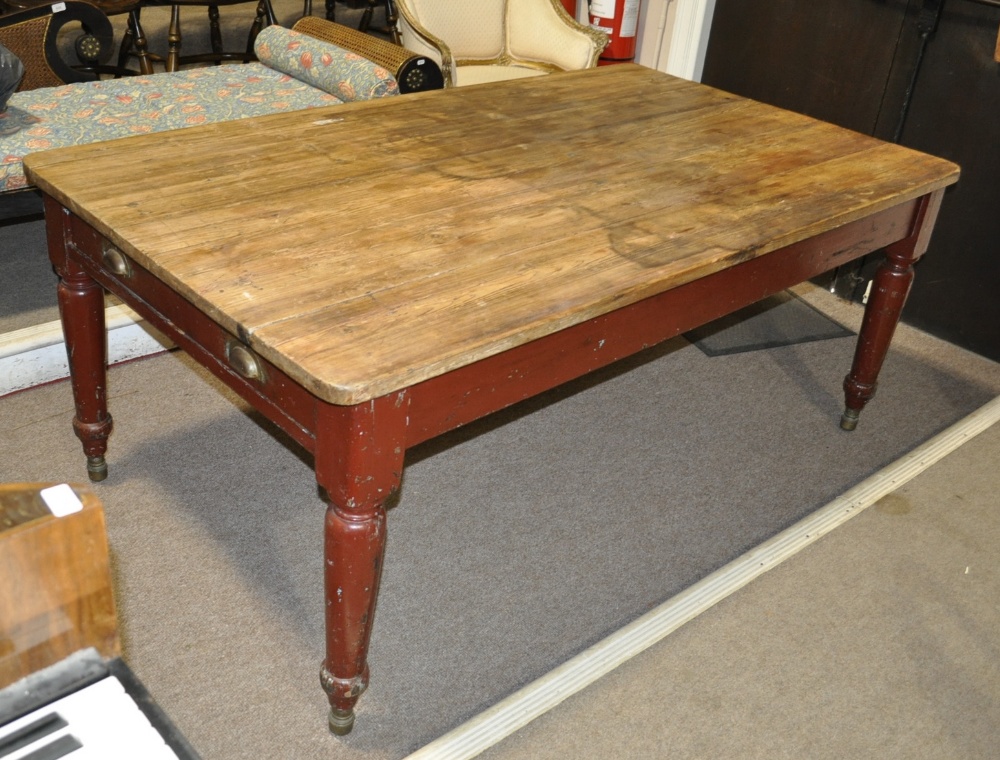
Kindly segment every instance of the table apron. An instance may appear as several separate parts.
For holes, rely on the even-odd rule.
[[[406,444],[410,447],[591,372],[766,298],[860,257],[916,234],[925,198],[919,198],[817,236],[736,265],[617,310],[417,384],[410,388],[410,411]]]
[[[908,237],[912,233],[923,198],[901,204],[861,220],[746,261],[595,318],[419,383],[407,389],[410,407],[406,435],[407,448],[581,376],[761,300],[843,264]],[[234,340],[248,346],[245,336],[231,334],[148,271],[132,262],[128,277],[110,272],[102,256],[108,241],[83,221],[47,198],[47,205],[69,216],[66,251],[106,290],[116,295],[307,450],[315,454],[317,409],[326,403],[261,356],[262,379],[248,379],[233,369],[227,355],[227,344]]]
[[[315,449],[315,427],[317,398],[277,367],[258,356],[262,369],[262,380],[248,379],[235,370],[227,357],[227,345],[231,340],[248,346],[245,339],[226,330],[144,268],[131,261],[128,276],[112,273],[102,258],[106,239],[75,215],[70,215],[67,251],[104,289],[118,297],[195,359],[258,411],[312,453]]]

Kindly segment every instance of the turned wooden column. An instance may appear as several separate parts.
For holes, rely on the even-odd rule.
[[[331,706],[329,729],[339,735],[347,734],[354,725],[354,705],[368,685],[367,653],[378,594],[386,536],[386,503],[401,486],[409,398],[405,391],[348,407],[323,404],[317,409],[316,477],[328,505],[325,523],[324,563],[327,650],[320,676]]]
[[[93,481],[102,481],[108,476],[105,456],[107,441],[112,429],[112,416],[107,412],[106,383],[107,346],[104,291],[66,251],[70,219],[68,211],[46,198],[47,237],[50,258],[59,277],[58,300],[67,353],[76,413],[73,422],[74,432],[83,444],[89,477]]]
[[[841,428],[850,431],[856,428],[861,410],[874,396],[877,389],[877,380],[914,278],[913,265],[926,251],[944,192],[940,190],[924,197],[918,205],[910,232],[907,237],[886,248],[886,258],[875,274],[865,311],[851,370],[844,379],[845,407],[841,420]]]

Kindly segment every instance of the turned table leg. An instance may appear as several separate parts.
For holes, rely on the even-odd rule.
[[[89,276],[77,263],[68,257],[53,255],[53,262],[60,279],[58,287],[58,299],[67,352],[76,412],[73,422],[74,431],[82,443],[87,459],[88,475],[93,482],[104,480],[108,474],[105,456],[107,441],[112,429],[112,419],[107,410],[106,397],[106,364],[107,360],[104,293],[102,287]]]
[[[317,413],[316,440],[316,476],[328,505],[325,522],[324,563],[327,653],[319,675],[331,707],[328,726],[333,733],[344,736],[354,725],[354,705],[368,684],[367,654],[378,593],[386,535],[386,503],[399,488],[402,474],[408,397],[405,391],[350,407],[321,405]]]
[[[917,209],[910,235],[886,249],[886,258],[876,272],[866,307],[851,370],[844,379],[845,407],[840,424],[843,429],[850,431],[856,428],[861,410],[876,393],[877,380],[914,278],[913,263],[925,253],[944,191],[937,191],[922,199]]]

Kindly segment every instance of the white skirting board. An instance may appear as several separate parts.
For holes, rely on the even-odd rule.
[[[896,490],[962,445],[1000,420],[1000,401],[998,397],[809,516],[723,567],[630,624],[448,733],[410,755],[407,760],[461,760],[474,757],[518,730],[654,644],[769,570],[780,564],[876,502]]]
[[[0,335],[0,396],[68,377],[69,373],[66,350],[60,321],[56,321],[25,328]],[[168,350],[173,344],[139,318],[135,312],[125,306],[110,306],[105,312],[108,335],[108,364],[114,364]]]

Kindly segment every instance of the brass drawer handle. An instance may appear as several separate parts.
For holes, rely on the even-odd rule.
[[[244,378],[261,382],[265,381],[265,374],[262,360],[250,348],[235,340],[230,339],[226,345],[226,356],[232,369]]]
[[[106,243],[103,249],[102,258],[105,267],[113,274],[123,278],[130,278],[133,273],[130,261],[120,250],[113,246]]]

